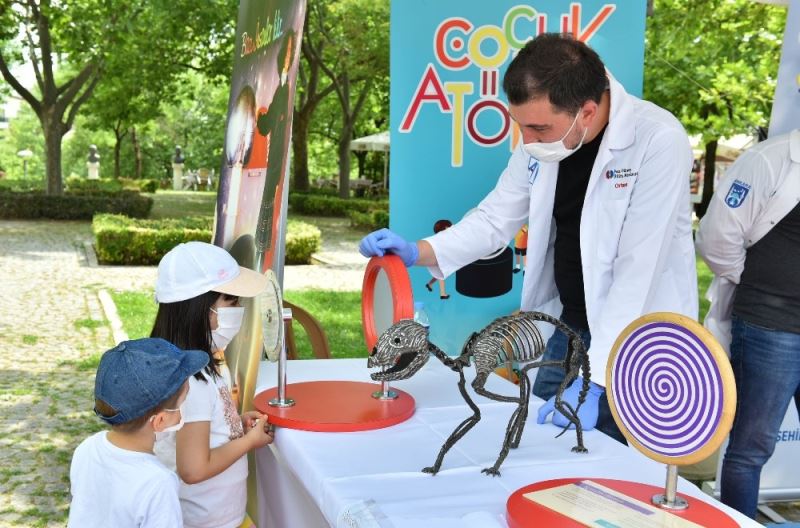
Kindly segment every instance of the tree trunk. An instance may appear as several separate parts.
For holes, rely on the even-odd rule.
[[[366,160],[368,152],[366,151],[357,151],[353,153],[356,156],[358,165],[358,171],[357,171],[359,179],[364,179],[365,177]]]
[[[311,114],[309,113],[295,111],[292,128],[293,172],[293,191],[308,191],[310,186],[309,170],[308,165],[308,143],[309,127]]]
[[[59,195],[63,194],[63,184],[61,170],[61,162],[62,148],[61,141],[63,134],[60,119],[55,119],[51,123],[46,119],[42,119],[41,123],[45,141],[46,175],[46,193],[49,195]]]
[[[342,129],[340,138],[338,144],[339,172],[339,196],[346,199],[350,197],[350,186],[349,186],[351,162],[350,157],[350,143],[352,135],[352,125],[346,124]]]
[[[711,200],[714,189],[715,169],[716,151],[719,140],[715,139],[705,144],[705,161],[703,183],[703,190],[701,202],[695,205],[695,212],[698,218],[702,218],[707,210]]]
[[[115,135],[114,156],[114,178],[119,180],[121,170],[120,167],[120,158],[121,146],[122,140],[125,134],[120,133],[119,128],[114,130]]]
[[[138,141],[138,137],[136,133],[135,127],[131,127],[131,141],[133,146],[135,158],[135,179],[141,179],[143,174],[143,158],[140,141]]]

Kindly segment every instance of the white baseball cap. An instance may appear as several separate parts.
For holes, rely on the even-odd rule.
[[[158,266],[158,273],[155,292],[158,303],[169,303],[187,300],[211,291],[242,297],[253,297],[265,290],[268,283],[266,276],[239,265],[233,257],[224,249],[209,243],[193,241],[179,244],[163,256]]]

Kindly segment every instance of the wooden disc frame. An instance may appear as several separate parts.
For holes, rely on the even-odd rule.
[[[691,318],[671,312],[657,312],[637,318],[625,328],[616,340],[609,356],[606,368],[606,392],[610,409],[617,424],[628,442],[651,459],[667,464],[676,465],[686,465],[698,462],[712,455],[724,441],[731,428],[736,408],[736,390],[734,377],[728,356],[722,347],[708,330]],[[640,442],[624,423],[618,410],[612,373],[613,367],[622,346],[631,334],[642,327],[652,323],[668,323],[681,327],[690,332],[708,349],[719,371],[722,387],[722,411],[716,430],[709,440],[698,449],[685,455],[670,456],[654,451]]]
[[[392,306],[393,310],[392,322],[396,323],[402,319],[413,319],[413,293],[409,275],[407,270],[401,259],[395,255],[388,255],[381,257],[371,257],[365,271],[362,289],[362,323],[367,349],[371,350],[377,343],[379,333],[375,325],[375,311],[374,298],[376,283],[381,271],[385,273],[388,280],[392,296]]]

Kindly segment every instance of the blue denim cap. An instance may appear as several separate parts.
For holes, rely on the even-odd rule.
[[[205,367],[210,359],[206,352],[197,350],[183,350],[162,338],[144,338],[123,342],[103,354],[98,367],[95,383],[95,398],[103,401],[117,411],[115,415],[108,417],[95,412],[104,421],[113,425],[126,423],[139,418],[175,394],[187,379]]]

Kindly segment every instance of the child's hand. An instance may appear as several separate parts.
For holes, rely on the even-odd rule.
[[[263,419],[265,424],[267,420],[267,416],[257,411],[248,411],[243,414],[241,418],[244,431],[247,432],[252,428],[256,420]]]
[[[250,441],[251,449],[263,447],[273,442],[274,438],[274,430],[272,425],[268,423],[268,419],[264,414],[263,417],[254,420],[251,427],[244,436]]]

